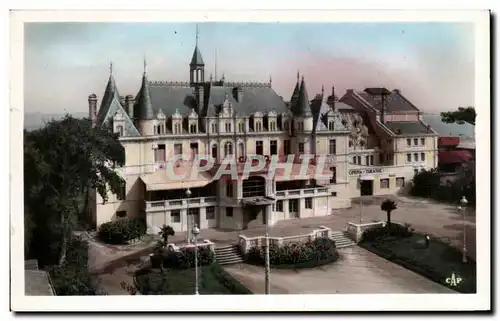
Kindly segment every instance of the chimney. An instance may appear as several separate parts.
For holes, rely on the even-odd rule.
[[[400,89],[394,89],[393,91],[396,93],[400,94],[401,93]]]
[[[197,114],[199,115],[204,105],[204,86],[202,85],[198,85],[195,90],[195,94],[197,105]]]
[[[381,123],[385,123],[385,119],[386,105],[386,97],[385,95],[381,95]]]
[[[126,109],[130,119],[133,120],[134,118],[133,108],[134,104],[134,97],[131,95],[127,95],[125,98],[125,103]]]
[[[426,126],[427,132],[427,133],[431,133],[431,126],[429,125]]]
[[[238,86],[238,87],[233,88],[233,96],[235,100],[239,103],[241,102],[242,96],[242,88]]]
[[[120,96],[119,99],[121,105],[124,106],[125,106],[125,97],[124,96]]]
[[[352,93],[350,94],[354,93],[354,90],[352,89],[348,89],[347,88],[346,93]]]
[[[335,90],[334,86],[332,86],[331,101],[331,109],[334,111],[336,111],[335,106]]]
[[[89,112],[89,118],[91,119],[92,125],[94,128],[96,126],[97,120],[97,98],[95,94],[91,94],[88,98]]]

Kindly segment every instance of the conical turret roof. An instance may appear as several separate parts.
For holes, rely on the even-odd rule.
[[[308,96],[305,83],[304,77],[302,77],[297,100],[296,109],[296,113],[294,113],[298,116],[308,117],[312,116],[312,113]]]
[[[190,65],[193,66],[204,66],[204,61],[203,61],[201,53],[198,47],[198,45],[196,45],[194,50]]]
[[[152,106],[149,85],[148,79],[145,72],[143,75],[141,87],[136,99],[135,108],[134,108],[137,113],[134,113],[139,120],[150,120],[155,118],[154,111]]]

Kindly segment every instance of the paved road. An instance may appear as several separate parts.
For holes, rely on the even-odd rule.
[[[358,246],[339,249],[340,259],[336,262],[326,266],[304,270],[271,270],[271,293],[278,294],[365,294],[384,293],[388,294],[395,293],[457,293],[428,279],[380,257]],[[256,294],[264,294],[264,268],[245,264],[239,264],[225,267],[227,271]]]

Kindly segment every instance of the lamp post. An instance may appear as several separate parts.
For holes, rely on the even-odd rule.
[[[187,229],[187,240],[188,244],[191,244],[191,233],[189,209],[189,198],[191,197],[192,193],[189,188],[188,188],[185,193],[187,198],[186,203],[187,204],[186,215],[187,223],[186,221]]]
[[[266,219],[265,226],[265,291],[266,295],[270,295],[270,261],[269,242],[269,234],[268,230],[269,220],[269,216],[268,214],[270,205],[267,205],[265,209],[265,221]]]
[[[463,195],[460,201],[461,206],[459,206],[459,208],[463,213],[463,246],[462,261],[463,263],[467,263],[468,259],[467,258],[467,254],[466,235],[466,216],[468,200]]]
[[[195,295],[199,295],[199,288],[198,269],[198,253],[197,238],[200,233],[200,230],[195,224],[192,230],[193,240],[195,247]]]
[[[363,197],[362,192],[360,187],[360,212],[359,223],[362,224],[363,222]],[[359,177],[360,185],[362,181],[361,178],[361,174]],[[360,186],[361,188],[361,185]]]

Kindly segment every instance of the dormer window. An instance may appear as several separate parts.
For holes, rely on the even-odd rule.
[[[328,124],[328,129],[329,131],[333,131],[334,129],[334,121],[329,121]]]
[[[117,132],[119,136],[123,136],[123,126],[119,125],[116,127],[116,132]]]
[[[275,121],[271,121],[269,124],[269,130],[272,131],[276,131],[276,125]]]
[[[162,124],[158,125],[154,127],[155,129],[155,134],[157,135],[161,135],[165,133],[164,126],[165,125]]]
[[[304,124],[303,122],[299,122],[298,125],[298,131],[302,132],[303,130],[304,132]]]
[[[181,134],[181,125],[180,123],[176,123],[175,125],[174,123],[174,134]]]
[[[212,123],[211,126],[211,132],[213,133],[217,133],[217,125],[216,123]]]
[[[190,127],[190,133],[195,133],[197,132],[197,128],[196,124],[191,124]]]
[[[226,122],[225,125],[225,131],[229,133],[231,132],[231,124],[230,122]]]
[[[238,125],[238,131],[240,132],[244,132],[244,123],[242,122],[241,121]]]
[[[289,131],[289,121],[288,120],[284,122],[284,129],[285,131]]]
[[[349,140],[349,147],[353,147],[353,141],[351,140]]]
[[[262,124],[259,120],[258,122],[256,122],[255,130],[258,132],[262,131]]]

